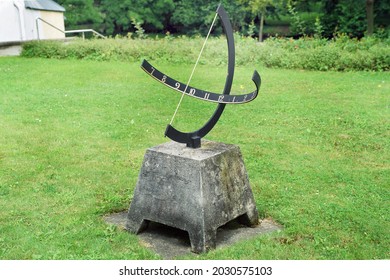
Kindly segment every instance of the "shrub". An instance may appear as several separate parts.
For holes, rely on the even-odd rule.
[[[333,40],[305,37],[296,40],[285,38],[269,38],[262,44],[249,37],[245,37],[235,34],[236,48],[236,65],[264,65],[268,67],[325,71],[329,70],[340,71],[390,71],[390,50],[389,39],[380,39],[376,37],[364,38],[360,40],[352,39],[345,35],[341,34]],[[113,38],[105,40],[74,40],[68,43],[48,41],[41,41],[29,42],[23,45],[22,56],[64,59],[80,59],[102,61],[139,61],[145,58],[155,61],[163,61],[171,63],[193,64],[196,60],[204,39],[198,36],[190,38],[186,36],[157,38],[133,39],[129,36],[125,38]],[[222,65],[227,64],[227,56],[225,38],[219,37],[209,38],[206,50],[200,61],[201,64]]]
[[[272,38],[266,41],[265,46],[262,50],[262,59],[267,67],[276,67],[281,68],[317,70],[322,71],[332,70],[341,71],[386,71],[390,70],[390,47],[387,41],[372,37],[359,40],[355,39],[351,39],[343,34],[330,41],[324,39],[303,37],[297,40],[281,38]]]

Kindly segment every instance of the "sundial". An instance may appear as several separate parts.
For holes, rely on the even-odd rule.
[[[214,19],[189,79],[187,83],[180,82],[163,73],[153,66],[146,60],[142,61],[141,68],[152,77],[163,84],[181,93],[181,98],[171,121],[167,126],[165,131],[165,135],[175,142],[184,143],[188,146],[186,147],[197,148],[201,147],[201,139],[209,133],[218,121],[224,110],[226,104],[242,104],[252,101],[257,97],[261,82],[259,73],[255,70],[253,74],[252,79],[256,87],[255,91],[245,94],[236,95],[231,93],[232,84],[234,75],[235,63],[235,47],[232,27],[226,11],[220,3],[217,9]],[[222,93],[216,93],[209,91],[192,87],[190,83],[208,38],[216,20],[217,16],[219,16],[226,36],[228,49],[228,69],[225,84]],[[207,122],[202,127],[195,131],[191,132],[183,132],[173,127],[172,123],[183,98],[185,95],[206,101],[213,102],[218,104],[213,114]]]
[[[127,216],[126,228],[131,232],[138,234],[147,229],[150,222],[155,222],[180,229],[188,232],[192,251],[198,253],[205,252],[216,247],[218,228],[233,220],[237,220],[241,223],[251,227],[259,224],[258,212],[250,186],[248,177],[239,147],[234,145],[209,141],[204,140],[201,146],[201,139],[209,133],[218,121],[227,104],[242,104],[252,101],[257,97],[261,81],[260,76],[255,69],[252,79],[255,85],[255,90],[246,94],[231,94],[235,65],[235,51],[232,27],[227,14],[223,7],[219,5],[203,46],[187,83],[180,82],[160,71],[146,60],[142,62],[141,68],[152,77],[166,86],[181,93],[181,97],[172,118],[165,131],[165,136],[169,137],[172,141],[147,149]],[[228,53],[228,69],[225,83],[222,93],[217,93],[191,86],[191,80],[213,26],[219,16],[227,39]],[[172,124],[184,96],[188,96],[217,104],[214,113],[202,127],[195,131],[189,132],[183,132],[175,128]]]

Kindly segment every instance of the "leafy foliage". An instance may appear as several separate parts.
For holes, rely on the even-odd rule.
[[[346,0],[344,1],[335,1],[338,2],[336,5],[330,6],[326,10],[324,18],[325,18],[325,29],[328,37],[334,34],[332,33],[339,32],[348,34],[352,37],[362,37],[367,27],[365,19],[366,16],[365,11],[365,0]]]
[[[325,30],[324,29],[326,37],[331,37],[336,33],[343,33],[347,34],[351,37],[363,37],[367,29],[366,0],[328,0],[324,2],[324,14],[323,19]],[[389,14],[390,10],[390,5],[388,1],[380,0],[376,0],[374,3],[374,9],[377,16],[377,23],[378,27],[388,26],[388,16],[386,22],[384,19],[384,14]]]
[[[301,38],[297,40],[278,38],[269,39],[263,50],[262,58],[266,66],[273,67],[293,69],[295,68],[302,69],[326,71],[328,70],[343,71],[390,71],[390,48],[388,41],[384,41],[374,38],[351,39],[346,35],[340,35],[330,41],[323,39],[317,39],[306,37]]]
[[[66,18],[65,23],[67,28],[71,29],[75,28],[79,26],[86,25],[96,26],[102,23],[103,18],[95,4],[96,1],[92,0],[55,0],[60,4],[67,10],[65,14]]]
[[[229,14],[234,30],[246,34],[258,33],[261,38],[262,21],[265,29],[272,30],[268,24],[268,20],[280,21],[281,15],[291,28],[293,36],[318,34],[315,24],[320,24],[323,35],[330,38],[337,33],[345,33],[352,37],[362,37],[367,29],[367,18],[365,6],[366,0],[316,0],[312,1],[302,0],[238,0],[232,1],[224,0],[94,0],[58,0],[66,9],[66,25],[68,29],[80,27],[92,27],[107,35],[125,34],[136,31],[132,20],[139,22],[147,33],[176,33],[192,35],[207,32],[213,17],[213,12],[219,3],[222,3]],[[375,0],[374,7],[376,30],[387,30],[390,23],[388,17],[390,10],[390,3],[385,0]],[[217,33],[222,33],[222,29],[218,26]],[[259,27],[254,30],[253,25]]]
[[[297,40],[281,38],[270,38],[262,44],[257,43],[254,39],[240,36],[236,34],[235,39],[237,47],[236,64],[243,65],[263,64],[268,67],[295,69],[349,71],[390,71],[390,42],[373,37],[359,39],[351,39],[346,35],[341,35],[330,41],[318,38],[303,37]],[[128,61],[135,62],[145,58],[155,61],[168,61],[172,63],[180,63],[193,64],[196,59],[204,38],[198,36],[193,38],[182,36],[174,38],[170,35],[161,39],[155,38],[149,38],[141,40],[132,37],[101,40],[91,40],[87,41],[77,40],[68,44],[57,42],[30,42],[23,45],[22,57],[39,57],[67,59],[65,58],[105,61]],[[208,40],[207,47],[202,57],[201,63],[205,61],[214,65],[224,65],[226,61],[226,54],[220,49],[226,46],[225,38],[213,37]]]
[[[263,41],[264,20],[267,13],[267,8],[271,7],[274,8],[274,5],[277,5],[275,4],[280,2],[279,1],[271,0],[239,0],[240,2],[241,3],[248,7],[248,8],[255,17],[259,17],[260,21],[259,26],[259,42]]]
[[[104,16],[103,27],[107,34],[117,34],[126,33],[133,30],[132,18],[141,23],[150,31],[153,30],[161,30],[169,20],[174,8],[173,0],[160,0],[156,1],[152,0],[99,0],[99,8]]]
[[[241,29],[245,24],[246,16],[246,12],[238,2],[225,0],[221,1],[217,0],[181,0],[179,1],[175,1],[175,9],[172,16],[171,25],[171,30],[182,33],[191,34],[206,33],[210,27],[213,20],[214,15],[211,11],[215,11],[219,3],[222,3],[229,14],[233,28],[237,30]],[[219,28],[218,32],[221,33],[223,29]]]

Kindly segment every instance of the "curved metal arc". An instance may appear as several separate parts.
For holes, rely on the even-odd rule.
[[[176,142],[183,143],[187,143],[187,146],[194,147],[192,146],[196,147],[199,143],[200,146],[200,140],[199,131],[195,131],[188,133],[183,133],[179,131],[169,124],[168,124],[166,128],[165,135],[174,135],[175,139],[170,138]],[[261,83],[261,79],[259,74],[255,69],[252,79],[256,86],[256,95],[257,97],[258,93]],[[222,113],[223,112],[217,110],[222,110],[218,106],[217,109],[215,113],[214,114]],[[205,128],[209,130],[209,127]]]
[[[203,127],[196,131],[188,133],[184,133],[179,131],[169,124],[168,124],[164,135],[175,141],[181,143],[186,143],[188,147],[196,148],[200,147],[200,139],[204,137],[215,125],[219,119],[226,105],[223,103],[219,103],[213,115],[207,122]],[[221,20],[224,31],[227,39],[228,51],[228,73],[226,79],[225,86],[223,92],[224,96],[230,94],[234,74],[235,62],[235,50],[234,43],[233,30],[230,21],[226,12],[220,3],[216,11],[216,12]]]
[[[257,97],[259,86],[260,88],[260,77],[256,70],[254,73],[252,79],[256,86],[256,90],[245,94],[236,94],[232,95],[228,94],[220,94],[202,90],[194,87],[191,87],[183,83],[178,81],[163,73],[153,66],[146,60],[144,60],[141,65],[141,68],[152,77],[156,80],[165,85],[179,92],[188,96],[207,101],[216,103],[231,104],[240,104],[249,102],[253,100]]]

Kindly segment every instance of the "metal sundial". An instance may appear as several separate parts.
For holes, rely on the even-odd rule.
[[[181,98],[170,123],[166,127],[165,135],[174,141],[181,143],[186,143],[187,147],[198,148],[201,146],[201,139],[208,134],[218,121],[227,103],[228,104],[240,104],[249,102],[253,100],[257,97],[261,82],[259,73],[255,70],[252,77],[252,80],[256,86],[256,90],[247,94],[235,95],[230,95],[233,80],[235,64],[235,50],[233,32],[231,23],[225,10],[220,3],[217,9],[214,19],[190,77],[187,83],[183,83],[178,81],[159,71],[146,60],[142,62],[141,68],[158,81],[169,87],[182,93]],[[228,51],[228,71],[224,88],[222,94],[215,93],[208,91],[195,88],[190,86],[191,79],[212,29],[218,15],[221,20],[222,24],[227,39]],[[198,130],[191,132],[182,132],[176,129],[171,125],[184,96],[185,95],[211,102],[218,103],[216,110],[209,120]]]
[[[259,217],[256,205],[240,150],[238,146],[209,141],[207,149],[192,150],[173,142],[166,143],[147,149],[127,216],[126,229],[133,233],[137,234],[146,229],[151,221],[180,229],[188,232],[192,252],[201,253],[216,248],[218,228],[235,219],[240,223],[247,226],[253,227],[259,224]],[[167,126],[165,135],[174,141],[187,144],[189,148],[199,148],[201,144],[201,138],[210,132],[221,116],[226,104],[239,104],[249,102],[256,98],[260,85],[260,76],[255,70],[252,79],[256,86],[256,90],[247,94],[237,95],[230,95],[233,78],[235,62],[234,45],[232,28],[226,12],[219,4],[212,24],[191,74],[187,83],[182,83],[161,72],[144,60],[141,67],[150,75],[158,81],[171,88],[181,92],[181,97],[171,121]],[[228,47],[228,72],[222,95],[190,86],[191,80],[217,16],[221,19],[224,30],[226,34]],[[216,110],[209,120],[198,130],[191,132],[181,132],[173,127],[172,123],[182,100],[185,95],[211,102],[218,103]]]

